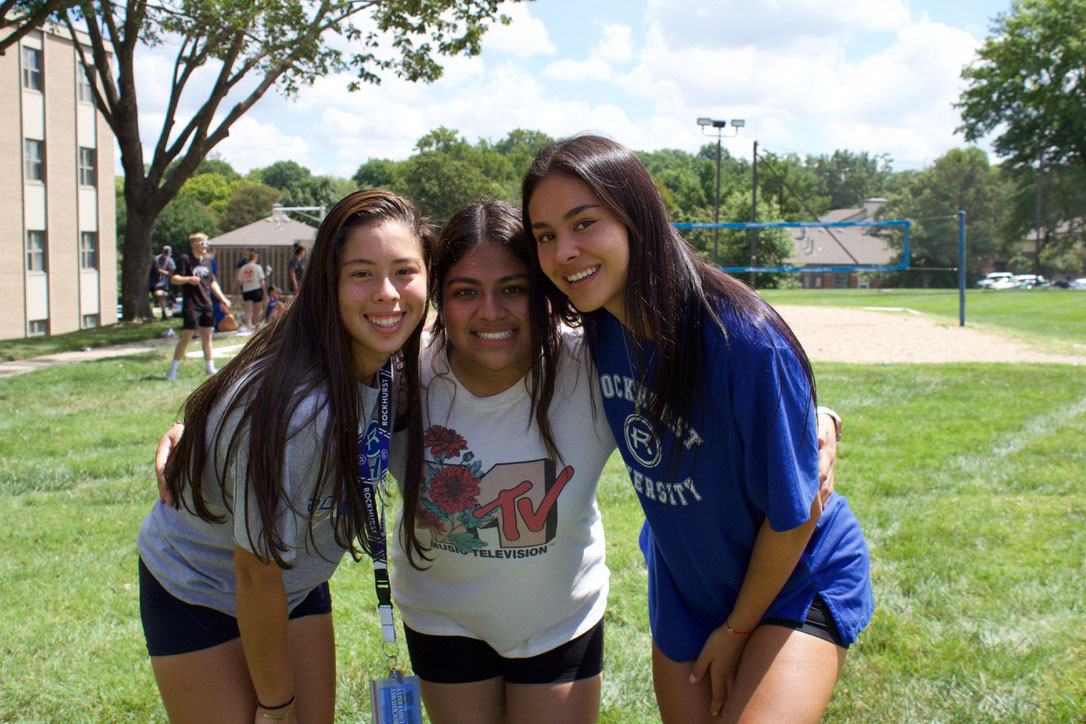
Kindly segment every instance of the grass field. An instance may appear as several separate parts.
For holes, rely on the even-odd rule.
[[[825,719],[832,722],[967,721],[1082,721],[1086,715],[1086,445],[1086,377],[1078,367],[1051,365],[879,365],[818,364],[820,397],[846,417],[846,438],[839,451],[838,490],[847,496],[869,539],[878,611],[852,650]],[[163,721],[138,622],[135,534],[155,496],[150,464],[153,445],[187,393],[203,379],[197,364],[185,365],[176,385],[162,380],[168,351],[54,368],[0,381],[0,669],[0,721]],[[600,486],[612,573],[602,722],[655,722],[645,611],[645,569],[635,542],[641,511],[617,459],[612,460]],[[369,564],[344,564],[333,579],[339,673],[338,721],[364,721],[366,680],[381,664]]]
[[[1056,341],[1086,345],[1086,292],[1077,290],[1047,289],[994,291],[974,289],[966,291],[966,321],[968,325],[993,328],[1039,341]],[[903,307],[957,322],[959,318],[959,292],[955,289],[825,290],[764,290],[764,297],[772,304],[818,305],[845,307],[881,306],[886,307]]]

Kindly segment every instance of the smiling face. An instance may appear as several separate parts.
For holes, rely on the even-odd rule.
[[[620,320],[624,320],[624,294],[629,264],[629,244],[627,229],[602,203],[585,183],[575,177],[553,172],[536,186],[529,200],[528,209],[541,268],[559,290],[566,294],[580,312],[591,312],[603,307]]]
[[[502,245],[491,243],[483,243],[471,249],[455,264],[450,267],[442,284],[442,316],[450,345],[450,364],[459,381],[476,396],[487,396],[497,394],[511,387],[531,368],[528,281],[529,269]]]
[[[341,319],[351,339],[352,352],[362,381],[368,383],[391,355],[400,349],[418,324],[426,310],[426,272],[420,239],[401,221],[383,221],[375,224],[350,228],[340,252],[338,286],[338,300]]]

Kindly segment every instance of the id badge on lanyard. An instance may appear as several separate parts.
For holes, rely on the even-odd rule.
[[[392,364],[391,358],[378,372],[379,392],[379,416],[376,434],[375,448],[367,438],[368,426],[358,437],[358,483],[361,489],[366,510],[366,533],[371,553],[382,633],[384,653],[388,659],[389,674],[386,678],[371,680],[370,685],[372,715],[376,724],[422,724],[422,706],[418,676],[403,676],[396,666],[397,647],[389,576],[387,566],[387,544],[384,523],[384,491],[392,432],[391,406]],[[375,458],[374,465],[370,465],[371,453]]]

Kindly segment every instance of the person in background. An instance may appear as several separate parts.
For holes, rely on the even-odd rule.
[[[281,295],[280,289],[273,285],[268,285],[268,296],[269,300],[264,315],[265,320],[271,320],[275,316],[283,312],[283,305],[280,299]]]
[[[290,294],[295,295],[299,293],[304,273],[304,267],[303,262],[305,255],[305,249],[303,245],[296,242],[293,247],[293,257],[289,263],[288,272],[288,290]]]
[[[168,245],[164,245],[159,255],[153,258],[150,273],[150,290],[161,311],[162,319],[169,319],[171,315],[168,308],[170,285],[170,279],[177,266],[172,256],[172,248]]]
[[[256,251],[255,247],[249,246],[245,248],[245,252],[239,259],[235,265],[233,276],[233,292],[236,294],[240,294],[242,290],[241,285],[240,276],[239,278],[240,271],[248,262],[250,254]]]
[[[264,268],[257,262],[258,254],[255,249],[248,252],[247,262],[237,271],[236,275],[241,287],[241,291],[245,306],[245,317],[243,330],[253,331],[262,318],[265,283]]]
[[[211,266],[205,256],[208,248],[207,234],[197,232],[189,237],[190,251],[181,255],[175,272],[170,279],[171,283],[182,286],[183,307],[182,312],[182,330],[174,352],[174,357],[167,374],[168,381],[176,379],[180,363],[194,334],[199,333],[204,356],[206,374],[211,375],[217,371],[212,357],[211,338],[214,310],[212,303],[212,296],[228,309],[231,303],[223,294],[217,282]]]

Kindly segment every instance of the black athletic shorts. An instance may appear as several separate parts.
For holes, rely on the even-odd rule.
[[[821,596],[816,595],[810,607],[804,622],[799,622],[778,618],[770,618],[762,621],[761,625],[775,625],[799,631],[822,639],[847,649],[849,645],[842,642],[838,629],[828,608]]]
[[[256,289],[241,293],[244,301],[260,302],[264,299],[264,294],[261,288]]]
[[[213,309],[193,306],[194,305],[184,304],[182,312],[182,329],[194,330],[198,327],[209,328],[213,327]]]
[[[236,618],[211,608],[187,603],[170,594],[139,559],[140,613],[148,651],[151,656],[164,656],[188,653],[205,649],[233,640],[240,636]],[[311,615],[329,614],[332,609],[329,587],[326,582],[314,588],[287,616],[291,620]]]
[[[502,676],[507,683],[526,684],[566,683],[596,676],[603,671],[604,626],[602,619],[596,626],[575,639],[534,657],[522,658],[504,658],[483,640],[458,636],[438,636],[421,633],[404,626],[407,645],[414,673],[427,682],[447,684],[471,683]]]

